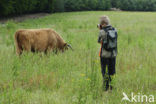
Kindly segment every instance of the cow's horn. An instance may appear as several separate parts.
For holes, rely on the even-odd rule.
[[[71,45],[70,44],[66,45],[70,48],[71,48],[72,52],[73,50],[73,49]]]

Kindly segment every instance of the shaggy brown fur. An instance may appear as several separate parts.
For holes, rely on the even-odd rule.
[[[63,51],[67,48],[67,43],[65,43],[65,42],[60,35],[57,34],[54,30],[50,29],[20,29],[22,30],[18,30],[15,34],[15,37],[16,53],[18,55],[22,54],[23,50],[30,52],[28,51],[35,52],[46,52],[53,51],[55,49]]]

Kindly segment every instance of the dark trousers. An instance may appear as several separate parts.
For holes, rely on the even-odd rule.
[[[114,75],[116,71],[115,70],[116,58],[107,58],[101,57],[101,69],[103,77],[104,77],[104,76],[106,73],[106,66],[108,70],[108,73],[106,74],[110,75]]]
[[[112,79],[111,80],[111,75],[114,75],[116,73],[115,66],[116,62],[116,58],[108,58],[100,57],[101,63],[101,70],[103,78],[103,84],[105,85],[103,85],[106,89],[104,90],[108,90],[109,86],[109,82],[110,83]],[[108,70],[106,74],[106,66]]]

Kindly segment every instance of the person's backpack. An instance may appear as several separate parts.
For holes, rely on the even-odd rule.
[[[107,26],[109,27],[104,28],[104,32],[105,31],[107,35],[107,39],[103,41],[103,46],[102,47],[107,51],[109,51],[113,53],[114,50],[117,51],[117,33],[116,29],[111,26]]]

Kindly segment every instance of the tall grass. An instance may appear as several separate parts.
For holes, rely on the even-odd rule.
[[[72,12],[70,13],[57,13],[38,19],[30,19],[20,23],[17,23],[13,21],[9,21],[4,24],[0,24],[0,104],[121,104],[122,94],[123,91],[129,95],[132,92],[136,93],[151,94],[156,95],[156,80],[155,76],[156,72],[156,53],[155,55],[156,47],[156,28],[156,13],[148,12],[78,12]],[[66,42],[70,43],[74,49],[74,51],[69,50],[63,53],[55,54],[51,53],[47,55],[41,54],[24,53],[21,57],[17,57],[15,53],[14,39],[13,39],[15,31],[22,28],[51,28],[55,30],[64,38]],[[102,92],[102,78],[98,54],[100,46],[97,42],[98,30],[96,27],[99,17],[104,14],[110,16],[112,25],[118,29],[119,36],[118,41],[118,52],[116,69],[117,73],[113,84],[115,88],[112,92]]]

